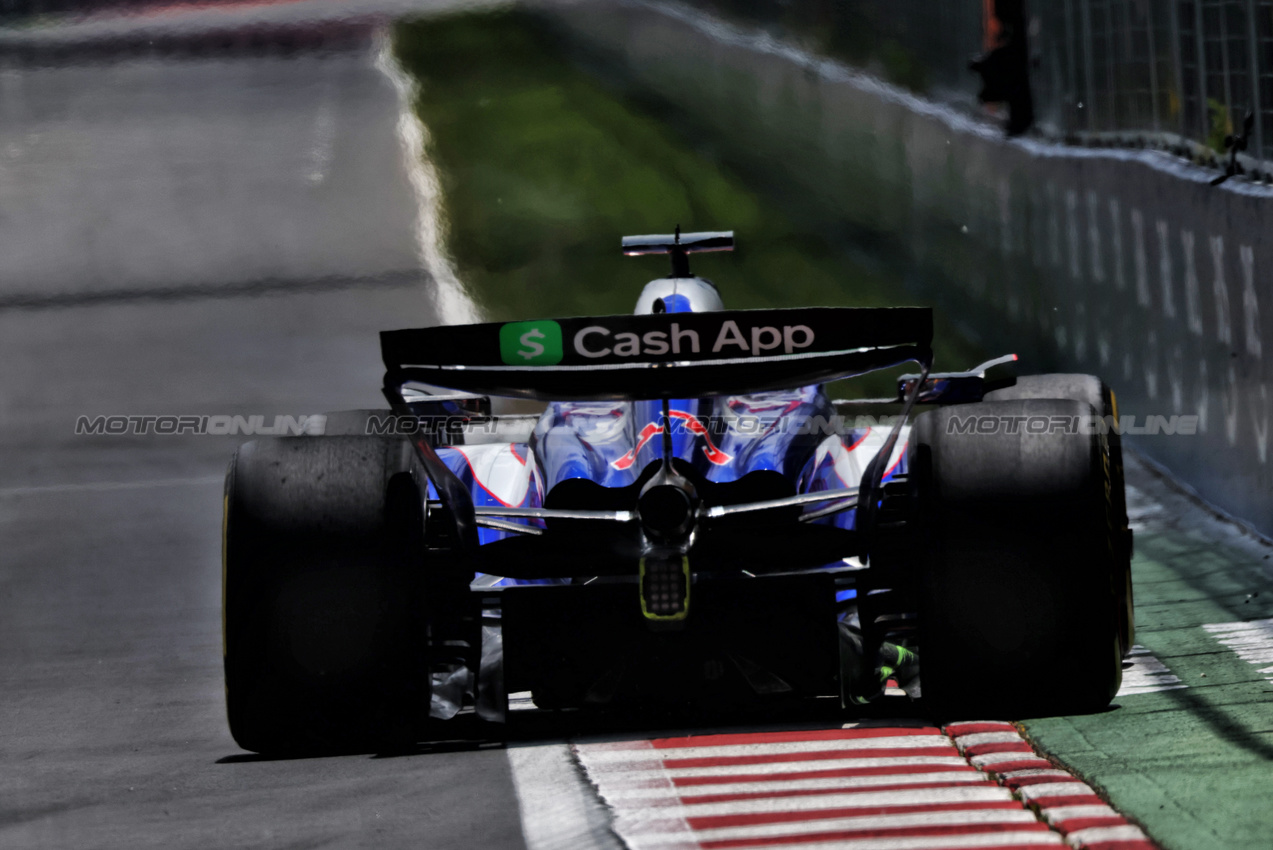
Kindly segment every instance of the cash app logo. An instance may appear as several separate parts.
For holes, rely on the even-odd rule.
[[[554,365],[561,362],[563,354],[562,334],[560,326],[556,321],[548,320],[507,323],[500,328],[500,349],[503,362],[510,365]]]

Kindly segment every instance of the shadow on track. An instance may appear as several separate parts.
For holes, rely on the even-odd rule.
[[[374,759],[397,759],[500,748],[512,744],[556,743],[579,738],[617,739],[676,736],[709,731],[743,733],[799,728],[823,728],[850,723],[906,726],[935,724],[925,713],[923,704],[903,697],[886,697],[853,713],[844,712],[834,700],[817,700],[776,710],[726,713],[682,710],[576,711],[529,710],[510,712],[506,723],[491,723],[468,712],[448,721],[429,721],[418,743],[386,749],[336,749],[312,753],[260,754],[243,752],[220,757],[215,763],[227,765],[362,755]]]

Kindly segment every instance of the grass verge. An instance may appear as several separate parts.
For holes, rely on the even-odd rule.
[[[447,226],[447,248],[481,310],[492,320],[629,312],[644,282],[667,273],[666,260],[622,258],[617,247],[622,234],[671,231],[678,224],[685,230],[735,229],[739,247],[735,253],[694,257],[693,270],[716,281],[731,309],[824,305],[883,306],[897,303],[902,285],[854,262],[847,248],[797,230],[741,178],[699,152],[666,125],[619,96],[570,63],[532,16],[514,9],[400,23],[394,30],[394,51],[401,66],[418,81],[417,112],[429,133],[428,154],[441,175]],[[950,332],[936,342],[939,368],[966,368],[982,352]],[[885,392],[890,380],[879,374],[862,379],[856,392]]]

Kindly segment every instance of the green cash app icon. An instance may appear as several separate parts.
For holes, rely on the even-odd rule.
[[[563,355],[562,334],[560,326],[556,321],[548,320],[539,321],[505,323],[500,330],[500,349],[503,362],[510,365],[554,365],[560,363]]]

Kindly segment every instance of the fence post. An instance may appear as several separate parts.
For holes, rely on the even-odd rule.
[[[1091,25],[1091,10],[1090,5],[1093,0],[1081,0],[1082,51],[1083,55],[1085,84],[1086,91],[1087,129],[1091,131],[1095,130],[1095,115],[1096,107],[1093,78],[1094,65],[1092,52]]]
[[[1222,78],[1224,82],[1223,91],[1226,113],[1230,126],[1228,130],[1232,131],[1241,124],[1235,125],[1233,116],[1234,108],[1231,77],[1232,69],[1229,57],[1228,28],[1227,24],[1228,12],[1227,3],[1220,3],[1218,10],[1218,15],[1222,71]]]
[[[1065,48],[1067,95],[1071,106],[1069,113],[1074,119],[1078,117],[1073,111],[1076,105],[1082,102],[1076,77],[1077,64],[1075,55],[1078,39],[1074,22],[1073,0],[1064,0],[1065,42]],[[1067,126],[1067,132],[1073,132],[1079,129],[1076,121],[1074,126]]]
[[[1116,13],[1114,0],[1105,0],[1105,16],[1107,31],[1105,42],[1106,49],[1105,62],[1105,74],[1107,90],[1107,104],[1106,129],[1121,130],[1120,121],[1119,93],[1117,81],[1117,66],[1120,60],[1125,61],[1131,51],[1124,51],[1123,41],[1130,37],[1130,14],[1124,14],[1122,32],[1124,39],[1119,38],[1119,27],[1115,19]],[[1128,108],[1128,114],[1135,114],[1134,108]],[[1127,97],[1128,104],[1132,103],[1132,97]]]
[[[1174,73],[1174,89],[1178,106],[1177,127],[1180,136],[1187,137],[1187,113],[1184,100],[1186,88],[1183,76],[1183,63],[1181,54],[1180,5],[1179,0],[1172,0],[1169,4],[1169,29],[1171,41],[1173,67]]]
[[[1248,44],[1250,59],[1249,73],[1250,73],[1251,102],[1249,106],[1254,116],[1254,125],[1255,147],[1254,158],[1259,162],[1261,171],[1263,171],[1264,149],[1261,95],[1261,82],[1259,48],[1259,40],[1257,31],[1256,0],[1246,0],[1247,14]]]
[[[1210,130],[1209,107],[1207,101],[1206,66],[1206,50],[1203,26],[1202,0],[1194,0],[1195,21],[1196,61],[1197,82],[1199,94],[1199,109],[1201,126],[1198,131],[1204,140],[1209,136]]]
[[[1147,37],[1148,62],[1150,93],[1151,99],[1150,105],[1151,125],[1155,133],[1160,131],[1158,84],[1158,56],[1156,48],[1154,10],[1156,4],[1150,3],[1145,6],[1145,22]],[[1129,19],[1131,11],[1128,7]]]

